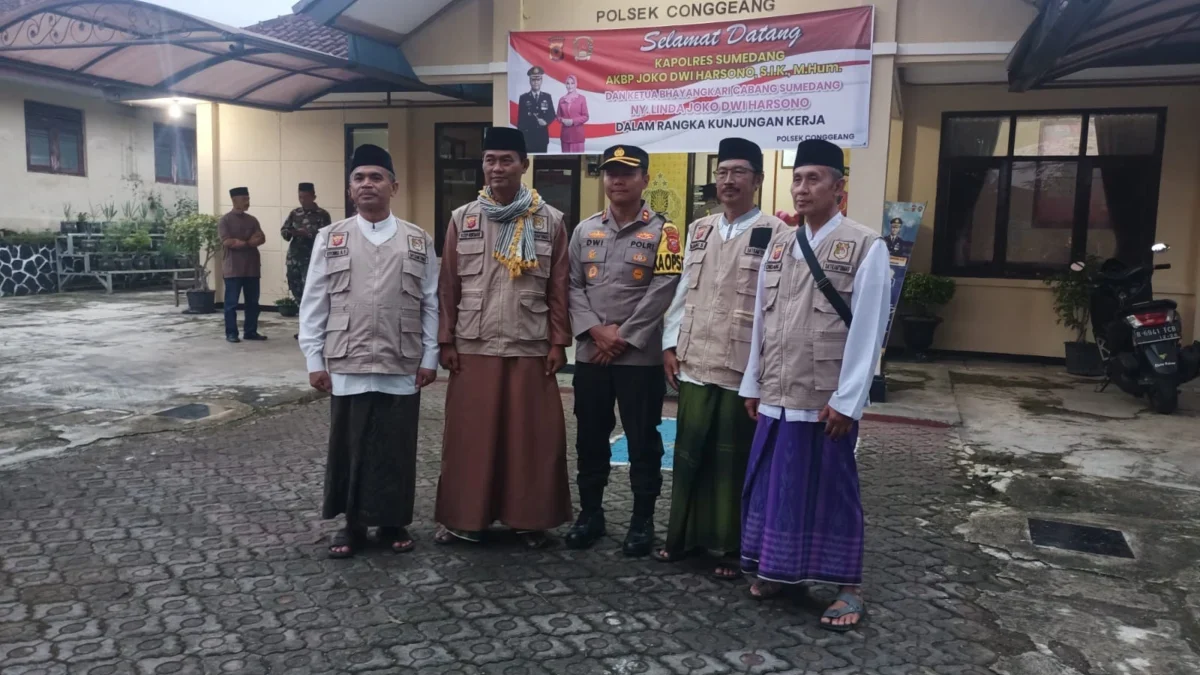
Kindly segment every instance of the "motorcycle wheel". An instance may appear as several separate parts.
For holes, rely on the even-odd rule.
[[[1155,381],[1147,393],[1147,397],[1153,410],[1159,414],[1171,414],[1177,410],[1179,396],[1178,387],[1175,380],[1162,378]]]

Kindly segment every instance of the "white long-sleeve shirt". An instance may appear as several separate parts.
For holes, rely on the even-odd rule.
[[[829,401],[829,407],[846,416],[858,421],[866,407],[890,312],[890,263],[886,243],[881,239],[874,242],[864,257],[854,280],[851,301],[852,320],[844,350],[838,388]],[[762,305],[766,272],[760,268],[758,278],[750,356],[739,392],[743,398],[760,399],[759,378],[763,315]],[[775,419],[785,418],[788,422],[818,422],[819,410],[784,409],[777,406],[760,405],[758,413]],[[804,230],[814,250],[841,223],[843,216],[839,213],[814,234],[806,223]],[[791,256],[806,265],[799,242],[793,244]]]
[[[326,275],[325,252],[327,246],[328,228],[320,230],[315,240],[299,314],[300,324],[299,345],[306,358],[308,371],[311,373],[328,370],[323,352],[327,321],[330,313],[329,282]],[[428,255],[422,287],[422,332],[423,354],[419,368],[437,370],[439,356],[437,337],[439,307],[437,295],[438,265],[436,256]],[[331,373],[333,396],[345,396],[373,392],[395,395],[410,395],[418,392],[415,375],[361,374],[347,374]],[[393,215],[378,223],[371,223],[359,215],[356,219],[361,232],[372,243],[378,246],[396,236],[399,226]]]
[[[691,227],[687,235],[687,244],[685,249],[684,266],[673,300],[665,316],[663,346],[663,350],[674,349],[678,346],[679,335],[685,310],[686,299],[689,288],[689,269],[688,262],[692,254],[690,246],[697,228]],[[761,214],[761,210],[756,207],[730,223],[724,214],[721,215],[716,232],[722,241],[727,241],[743,234]],[[702,382],[688,375],[685,369],[681,367],[679,377],[681,381],[696,385],[705,386]]]

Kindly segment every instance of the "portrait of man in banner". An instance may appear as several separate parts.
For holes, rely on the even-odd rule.
[[[519,101],[519,115],[517,127],[524,135],[528,153],[547,153],[549,140],[549,126],[556,118],[555,109],[552,97],[541,89],[545,69],[535,65],[527,71],[530,87],[530,91],[521,95]]]

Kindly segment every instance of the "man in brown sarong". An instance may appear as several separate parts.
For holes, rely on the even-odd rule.
[[[433,238],[420,227],[393,217],[389,203],[398,188],[389,153],[374,145],[363,145],[353,153],[349,192],[358,215],[321,229],[316,238],[300,309],[299,344],[306,357],[312,387],[332,394],[330,432],[324,491],[323,517],[329,520],[345,513],[346,526],[333,535],[328,551],[330,558],[350,557],[365,543],[366,527],[378,527],[377,539],[397,553],[410,551],[414,544],[406,529],[413,517],[420,391],[437,377],[437,268],[432,252]]]
[[[564,417],[556,373],[566,363],[565,348],[572,343],[567,306],[569,292],[567,242],[562,213],[543,202],[536,192],[523,185],[520,178],[529,168],[524,137],[518,129],[492,127],[486,134],[483,162],[486,186],[477,200],[454,211],[447,230],[439,285],[441,365],[451,372],[448,386],[442,464],[434,518],[443,526],[436,536],[437,543],[478,542],[495,520],[515,529],[529,548],[539,548],[549,543],[544,531],[565,523],[571,516]]]

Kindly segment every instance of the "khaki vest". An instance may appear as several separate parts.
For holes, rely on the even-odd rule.
[[[562,212],[544,203],[533,216],[533,230],[538,266],[512,278],[508,269],[493,257],[493,251],[501,226],[488,220],[479,202],[472,202],[454,211],[452,217],[458,233],[456,245],[458,277],[462,283],[455,334],[456,349],[459,353],[508,357],[544,357],[550,352],[549,311],[547,296],[554,239],[564,227]]]
[[[816,285],[805,261],[792,255],[797,230],[793,229],[777,235],[771,242],[764,265],[763,325],[759,377],[761,403],[790,409],[819,410],[826,405],[838,386],[848,328]],[[852,298],[854,278],[870,246],[880,238],[880,234],[848,219],[844,219],[813,251],[833,286],[850,306]]]
[[[422,287],[426,270],[426,257],[433,251],[433,241],[427,233],[416,225],[397,219],[397,231],[394,237],[376,247],[362,234],[356,218],[350,218],[329,226],[326,252],[326,274],[329,278],[330,313],[327,324],[324,352],[329,372],[347,374],[369,374],[412,375],[416,373],[423,355],[422,324]]]
[[[786,223],[773,216],[762,214],[741,234],[731,240],[722,240],[719,230],[722,215],[705,216],[688,228],[693,234],[689,247],[686,269],[688,288],[677,348],[678,356],[687,375],[701,382],[733,390],[739,387],[749,358],[758,275],[767,244],[782,232],[795,232]],[[750,246],[754,231],[765,229],[770,235],[755,248]]]

